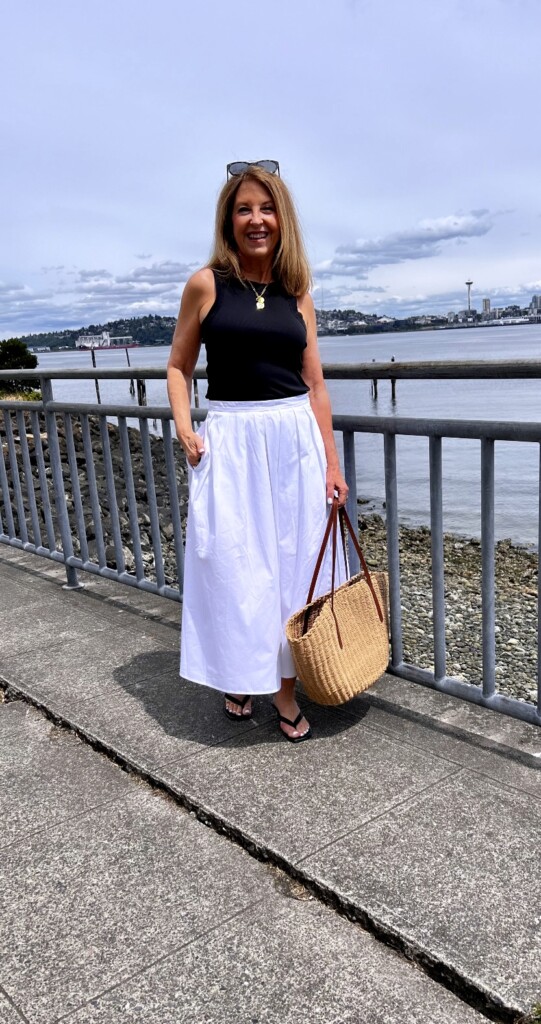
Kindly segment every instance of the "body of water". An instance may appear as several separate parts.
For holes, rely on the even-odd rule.
[[[392,403],[390,381],[380,382],[377,402],[371,398],[369,382],[329,381],[328,386],[335,413],[426,417],[538,421],[541,408],[541,380],[486,380],[482,381],[397,381],[396,403]],[[318,339],[323,363],[388,362],[393,354],[397,362],[424,360],[526,359],[541,358],[541,325],[418,332]],[[496,442],[496,537],[510,537],[516,544],[537,545],[538,532],[539,448],[534,443]],[[444,501],[444,528],[448,531],[478,537],[480,530],[480,442],[448,438],[443,443]],[[405,524],[416,525],[429,523],[428,439],[401,437],[397,439],[397,451],[400,518]],[[381,436],[359,435],[356,441],[359,494],[370,500],[370,508],[380,512],[384,498],[383,443]],[[39,353],[39,367],[50,369],[92,366],[90,352]],[[54,384],[55,399],[71,401],[95,401],[94,381],[59,381]],[[129,356],[132,366],[166,366],[169,347],[129,349]],[[103,403],[136,404],[129,396],[128,381],[100,382]],[[97,351],[97,368],[127,367],[125,351]],[[167,405],[165,381],[147,381],[148,404]],[[204,364],[204,348],[200,360]]]

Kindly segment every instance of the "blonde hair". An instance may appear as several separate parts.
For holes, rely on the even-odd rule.
[[[300,297],[308,291],[312,284],[311,274],[293,198],[285,183],[278,175],[270,173],[255,165],[251,165],[247,171],[228,180],[223,187],[218,198],[216,213],[214,247],[207,266],[227,276],[235,275],[239,280],[244,280],[233,234],[232,217],[234,202],[240,185],[246,181],[253,180],[262,186],[271,194],[276,210],[280,231],[280,240],[273,260],[273,276],[289,294]]]

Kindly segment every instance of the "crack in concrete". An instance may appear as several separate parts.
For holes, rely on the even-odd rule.
[[[24,1024],[30,1024],[30,1021],[28,1019],[11,998],[5,989],[3,985],[0,985],[0,992],[4,997],[6,1001],[11,1007],[18,1016],[23,1023]]]
[[[198,820],[217,833],[224,836],[259,861],[280,869],[294,882],[299,884],[322,903],[350,921],[359,925],[384,945],[392,949],[458,998],[495,1024],[523,1024],[524,1011],[515,1006],[506,1006],[502,1000],[420,945],[402,936],[397,930],[353,902],[339,895],[332,889],[289,862],[274,850],[255,841],[239,828],[230,824],[217,813],[201,807],[196,801],[159,779],[155,779],[149,771],[142,769],[110,747],[27,693],[0,678],[0,687],[7,694],[7,699],[19,699],[36,708],[57,725],[78,736],[98,752],[118,765],[129,774],[134,774],[154,789],[162,790],[179,805],[196,816]]]

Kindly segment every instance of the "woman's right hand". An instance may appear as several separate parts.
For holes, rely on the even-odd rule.
[[[198,434],[193,432],[189,435],[178,438],[184,450],[188,462],[192,468],[196,467],[200,461],[205,450],[203,438]]]

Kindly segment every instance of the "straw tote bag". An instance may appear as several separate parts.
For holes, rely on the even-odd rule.
[[[389,642],[387,616],[388,600],[388,578],[385,572],[369,573],[361,548],[346,511],[335,497],[311,583],[306,606],[291,616],[286,624],[286,632],[298,676],[308,697],[318,704],[337,705],[346,702],[372,685],[383,673],[387,667],[389,658]],[[361,562],[362,571],[335,589],[338,522],[342,526],[342,538],[344,542],[344,526],[348,529]],[[330,592],[312,601],[315,586],[330,535],[332,542],[332,587]]]

